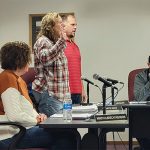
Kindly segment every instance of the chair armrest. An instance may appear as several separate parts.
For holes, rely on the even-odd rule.
[[[3,125],[7,125],[5,126],[10,125],[11,125],[19,128],[20,130],[16,135],[15,137],[9,146],[8,150],[16,150],[16,146],[24,135],[26,131],[26,128],[19,124],[20,123],[5,121],[0,121],[0,126]]]

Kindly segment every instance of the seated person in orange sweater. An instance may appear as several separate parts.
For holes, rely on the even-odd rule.
[[[22,125],[27,129],[25,134],[19,144],[18,142],[17,148],[28,148],[45,147],[52,150],[76,150],[76,144],[74,135],[67,130],[60,132],[51,131],[47,129],[40,128],[36,125],[41,122],[45,120],[47,116],[43,114],[38,114],[34,108],[33,109],[33,104],[28,94],[27,88],[26,84],[20,76],[24,74],[24,73],[28,71],[28,67],[31,61],[31,52],[30,48],[26,43],[20,42],[11,42],[7,43],[1,48],[0,55],[1,67],[5,70],[0,73],[0,121],[7,121],[20,123]],[[8,148],[8,146],[14,138],[18,131],[17,129],[11,126],[0,126],[0,149]]]

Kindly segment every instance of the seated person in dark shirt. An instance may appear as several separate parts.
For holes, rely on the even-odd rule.
[[[147,61],[148,67],[148,68],[143,70],[143,71],[137,74],[135,78],[134,85],[134,96],[136,101],[150,101],[150,55],[148,58],[148,63]],[[141,149],[139,150],[150,150],[150,138],[137,138],[138,142],[139,142],[140,146]]]

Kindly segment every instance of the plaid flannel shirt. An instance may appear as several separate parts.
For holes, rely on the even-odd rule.
[[[48,91],[49,95],[52,96],[56,97],[58,100],[63,101],[64,97],[66,93],[70,93],[69,83],[68,70],[68,65],[66,57],[64,53],[64,50],[66,46],[65,44],[65,40],[61,38],[55,43],[55,44],[46,37],[45,36],[41,36],[36,42],[34,46],[34,65],[36,73],[35,79],[32,85],[33,90],[34,90],[41,93],[45,91]]]

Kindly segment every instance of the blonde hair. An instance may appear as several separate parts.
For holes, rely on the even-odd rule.
[[[48,13],[42,18],[40,31],[38,35],[37,34],[37,38],[41,37],[43,35],[50,39],[51,41],[56,42],[58,40],[59,36],[57,32],[55,31],[54,27],[56,24],[61,18],[59,14],[55,12],[51,13]]]

